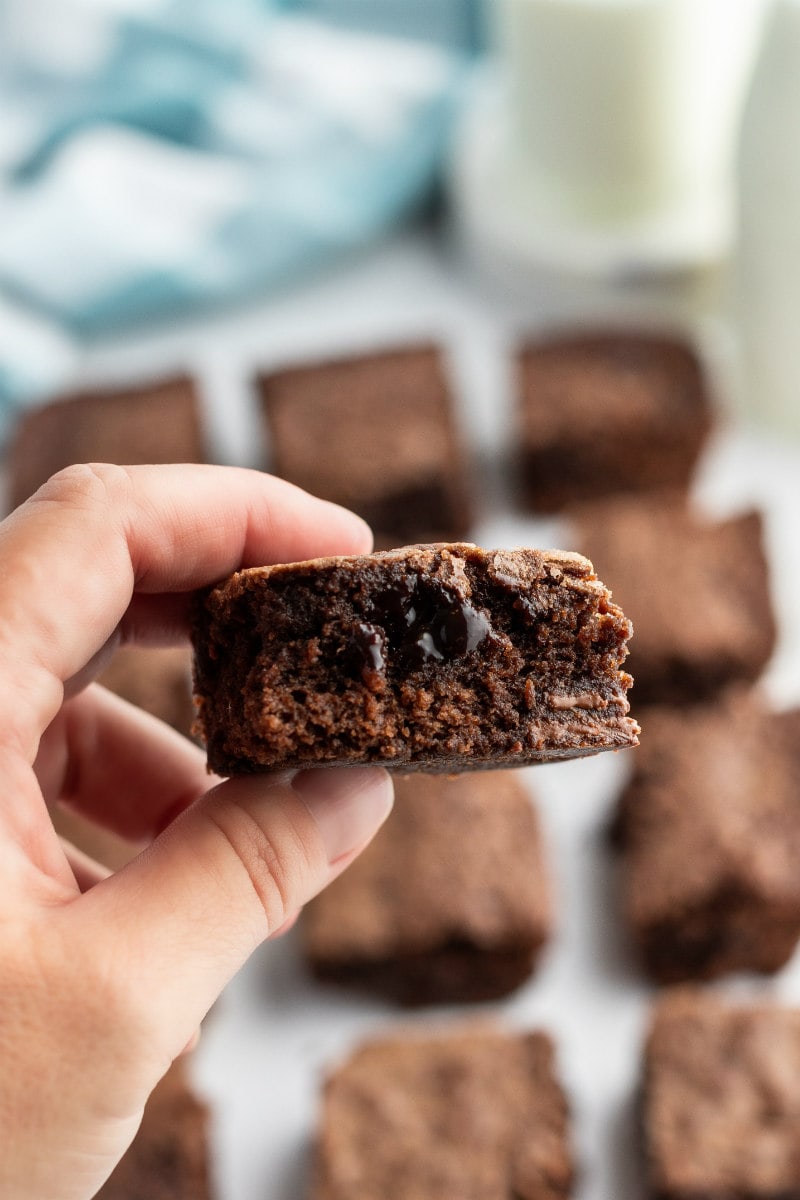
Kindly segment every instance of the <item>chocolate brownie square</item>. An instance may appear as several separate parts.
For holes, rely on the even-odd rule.
[[[157,648],[130,646],[119,649],[109,665],[99,677],[98,682],[119,696],[163,721],[187,737],[191,736],[194,714],[192,697],[191,654],[188,648],[180,647]]]
[[[629,676],[621,671],[631,626],[581,556],[532,550],[486,551],[469,544],[408,547],[395,551],[243,570],[197,598],[193,625],[196,697],[210,767],[221,775],[291,767],[375,762],[402,769],[453,771],[570,757],[635,744],[639,726],[627,716]]]
[[[508,994],[527,979],[552,928],[552,909],[539,824],[530,798],[514,772],[483,772],[454,778],[418,775],[396,781],[396,803],[388,822],[358,860],[306,908],[303,919],[305,947],[310,964],[318,978],[378,991],[405,1004],[488,1000]]]
[[[130,465],[138,464],[206,461],[201,431],[199,405],[195,384],[191,378],[179,376],[132,388],[85,392],[68,396],[26,413],[19,421],[8,455],[8,500],[11,508],[17,507],[54,473],[73,463],[106,462]]]
[[[763,540],[762,517],[753,511],[721,521],[703,518],[686,508],[680,497],[673,495],[647,498],[620,499],[582,508],[577,516],[577,544],[604,577],[613,581],[614,600],[624,608],[635,629],[630,668],[636,680],[636,702],[685,704],[713,696],[725,685],[738,681],[753,681],[760,675],[774,648],[776,633]]]
[[[633,776],[620,801],[616,829],[623,855],[623,889],[625,913],[648,971],[659,982],[712,978],[734,970],[775,971],[791,957],[800,933],[800,709],[772,714],[754,693],[740,692],[715,705],[687,711],[649,709],[646,718],[647,736],[632,760]]]
[[[386,1200],[456,1200],[564,1200],[570,1193],[574,1173],[568,1133],[568,1105],[555,1074],[553,1044],[543,1033],[511,1034],[478,1027],[445,1033],[389,1038],[363,1046],[326,1081],[311,1200],[351,1200],[355,1197]]]
[[[260,376],[257,381],[263,415],[268,427],[272,466],[275,473],[313,493],[358,512],[373,528],[378,546],[390,547],[416,541],[458,540],[468,534],[470,522],[466,466],[456,427],[455,415],[442,352],[432,345],[423,345],[315,364]]]
[[[682,339],[629,332],[601,332],[557,335],[525,346],[518,355],[518,433],[524,492],[532,508],[549,513],[573,503],[617,493],[638,493],[660,488],[687,489],[697,458],[712,425],[712,409],[702,366],[693,348]]]
[[[212,1200],[208,1138],[209,1113],[207,1106],[193,1092],[187,1080],[183,1066],[179,1060],[171,1069],[155,1090],[146,1106],[142,1124],[131,1146],[109,1179],[97,1194],[96,1200]]]
[[[667,996],[656,1009],[646,1046],[643,1097],[643,1125],[648,1171],[649,1195],[655,1200],[797,1200],[800,1195],[800,1011],[760,1005],[752,1007],[729,1007],[717,997],[699,992],[680,992]]]

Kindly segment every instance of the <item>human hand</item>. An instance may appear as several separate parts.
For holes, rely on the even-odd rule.
[[[301,906],[355,858],[391,808],[391,782],[381,768],[291,772],[219,782],[207,777],[202,752],[165,726],[94,685],[84,687],[121,641],[170,642],[186,636],[190,590],[216,580],[240,566],[368,550],[371,535],[360,519],[266,475],[227,467],[125,467],[69,467],[0,525],[0,984],[0,1197],[12,1200],[90,1200],[134,1138],[148,1094],[189,1042],[220,991],[259,943],[289,923]],[[152,844],[114,876],[58,840],[45,804],[58,799],[126,838]]]

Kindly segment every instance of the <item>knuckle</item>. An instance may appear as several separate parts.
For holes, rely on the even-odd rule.
[[[111,504],[116,504],[128,494],[131,484],[130,475],[125,467],[107,463],[85,463],[71,465],[55,473],[36,493],[35,500],[56,502],[83,510],[97,506],[105,507]]]
[[[279,831],[267,829],[245,806],[240,805],[224,812],[209,811],[208,816],[223,839],[236,870],[238,889],[243,881],[256,899],[266,924],[267,937],[280,927],[301,901],[301,893],[311,870],[311,861],[299,830],[287,820]]]

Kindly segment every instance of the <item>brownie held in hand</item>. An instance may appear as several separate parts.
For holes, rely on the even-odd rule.
[[[666,997],[656,1010],[646,1046],[642,1121],[648,1169],[648,1195],[654,1200],[796,1200],[800,1195],[800,1011],[765,1006],[728,1008],[719,998],[706,993],[680,991]]]
[[[567,758],[635,744],[639,727],[627,714],[630,677],[621,670],[632,628],[588,563],[578,555],[533,550],[485,551],[469,544],[410,546],[397,551],[243,570],[197,598],[193,626],[196,698],[211,769],[223,775],[288,767],[374,762],[397,768],[448,771]]]
[[[647,735],[633,759],[633,777],[621,800],[616,829],[622,847],[624,908],[648,972],[659,982],[712,978],[734,970],[775,971],[792,955],[800,933],[800,710],[772,714],[754,694],[740,693],[712,706],[683,712],[647,709]]]
[[[552,512],[574,503],[618,493],[646,492],[661,488],[687,489],[697,459],[712,424],[712,410],[702,367],[692,346],[679,339],[636,333],[601,333],[554,336],[524,347],[518,358],[519,417],[518,422],[522,483],[529,504],[538,511]]]
[[[71,395],[30,411],[21,418],[9,450],[9,507],[17,507],[54,473],[73,463],[104,462],[130,465],[207,461],[202,437],[198,396],[192,378],[180,376],[121,390],[100,390]]]
[[[372,526],[378,546],[391,547],[414,541],[455,540],[468,535],[470,521],[466,472],[443,355],[435,346],[423,345],[325,362],[260,376],[258,382],[263,413],[269,432],[271,465],[276,474],[325,499],[334,501],[358,513]]]
[[[719,522],[698,516],[687,508],[681,498],[672,494],[646,499],[622,499],[582,508],[577,516],[579,550],[589,555],[601,575],[613,581],[615,599],[632,620],[636,633],[629,666],[636,679],[636,703],[691,703],[713,696],[726,684],[757,679],[774,649],[776,634],[760,514],[751,511]]]
[[[487,772],[464,774],[454,779],[416,774],[396,781],[396,804],[386,825],[356,862],[306,907],[303,918],[306,951],[314,972],[322,979],[374,990],[406,1004],[486,1000],[506,995],[527,979],[552,927],[552,911],[541,836],[532,802],[516,772]]]
[[[563,1200],[570,1196],[573,1168],[569,1142],[567,1102],[555,1074],[553,1045],[544,1033],[508,1034],[483,1027],[467,1028],[462,1031],[387,1039],[362,1046],[326,1083],[311,1200],[352,1200],[356,1197],[391,1200]]]

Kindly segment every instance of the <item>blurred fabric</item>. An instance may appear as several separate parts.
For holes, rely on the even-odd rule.
[[[429,44],[345,31],[306,16],[281,12],[260,0],[0,0],[0,435],[4,411],[27,395],[58,385],[70,368],[73,335],[102,332],[126,322],[238,297],[285,281],[376,236],[424,201],[435,181],[465,70],[466,57]]]

